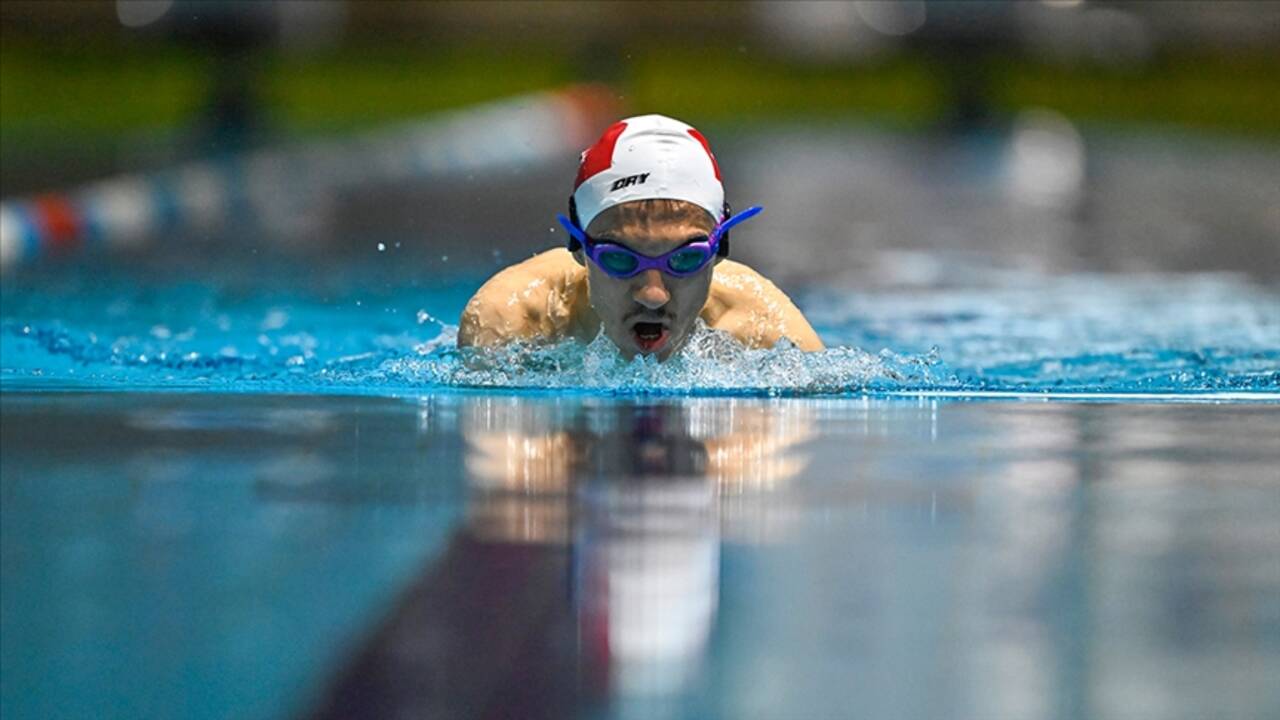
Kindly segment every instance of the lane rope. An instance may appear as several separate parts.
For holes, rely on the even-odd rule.
[[[391,183],[505,167],[527,166],[571,156],[590,143],[598,132],[618,111],[615,91],[604,85],[575,85],[566,88],[523,95],[380,128],[341,139],[264,149],[222,159],[196,161],[151,174],[123,174],[73,189],[0,202],[0,271],[9,271],[42,258],[71,256],[89,248],[109,251],[141,248],[163,237],[188,233],[213,233],[231,226],[264,231],[270,237],[293,239],[306,236],[324,216],[315,210],[341,190],[367,183]]]

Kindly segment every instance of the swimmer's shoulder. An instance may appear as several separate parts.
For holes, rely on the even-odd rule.
[[[467,304],[459,321],[458,346],[493,346],[517,339],[553,339],[561,333],[571,320],[573,302],[585,271],[565,248],[558,248],[540,253],[500,271],[483,284]]]
[[[704,319],[711,327],[728,332],[750,347],[772,347],[779,339],[786,337],[804,351],[823,350],[824,345],[803,314],[785,293],[766,277],[747,265],[733,260],[725,259],[715,266],[708,302],[702,314]]]

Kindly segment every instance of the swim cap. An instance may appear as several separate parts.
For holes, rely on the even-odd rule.
[[[580,227],[585,230],[593,219],[604,210],[622,203],[646,199],[667,199],[687,201],[706,209],[717,222],[721,219],[724,203],[724,193],[719,169],[706,138],[693,127],[672,118],[651,114],[621,120],[608,128],[596,143],[582,153],[573,195]]]

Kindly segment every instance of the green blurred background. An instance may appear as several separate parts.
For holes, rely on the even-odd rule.
[[[1083,1],[826,3],[710,2],[269,2],[188,0],[4,1],[0,13],[0,193],[32,192],[116,171],[291,137],[342,132],[520,93],[585,81],[610,82],[627,110],[663,112],[702,125],[788,121],[865,123],[920,130],[996,125],[1025,107],[1050,108],[1081,124],[1136,124],[1251,136],[1269,142],[1280,136],[1280,3]]]

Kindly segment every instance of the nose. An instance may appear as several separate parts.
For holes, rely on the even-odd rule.
[[[670,299],[670,294],[663,281],[662,273],[657,270],[646,270],[640,275],[641,283],[633,292],[633,299],[639,304],[651,310],[655,310],[665,305]]]

